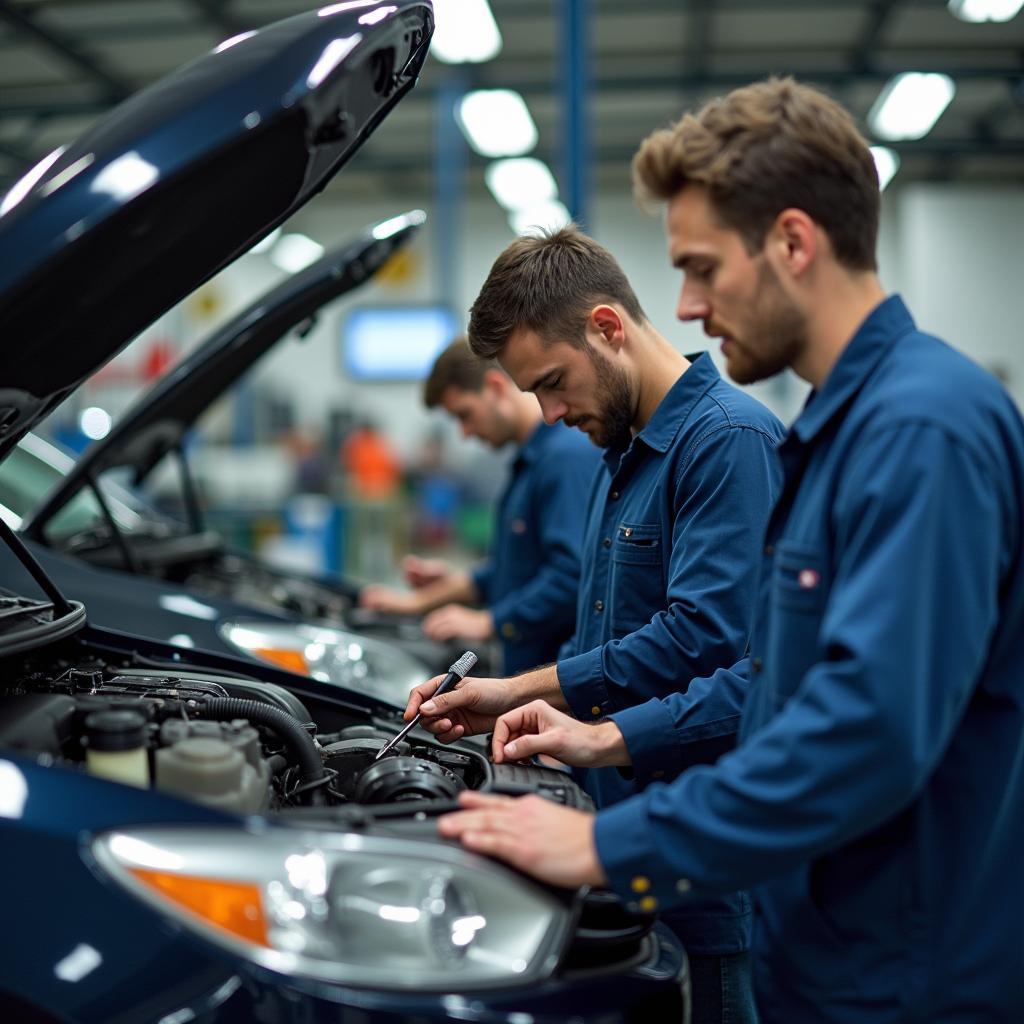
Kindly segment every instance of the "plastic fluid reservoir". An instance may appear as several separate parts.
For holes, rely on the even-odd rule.
[[[91,713],[85,720],[86,740],[86,762],[88,770],[91,774],[144,788],[149,786],[149,769],[146,745],[146,719],[138,712],[127,710],[111,710]]]
[[[242,752],[223,740],[210,737],[192,737],[175,742],[171,747],[158,750],[156,754],[156,784],[158,788],[187,797],[209,806],[246,813],[256,810],[260,807],[265,786]]]

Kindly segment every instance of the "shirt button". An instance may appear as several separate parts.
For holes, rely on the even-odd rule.
[[[760,657],[754,656],[751,661],[752,668],[754,672],[761,672],[763,667],[763,662]]]
[[[610,494],[610,499],[614,501],[618,500],[620,495],[618,491],[612,491]]]
[[[591,709],[591,714],[598,717],[601,713],[601,707],[597,705],[593,705]]]
[[[595,611],[599,612],[603,611],[604,605],[602,600],[599,599],[594,602],[594,607]]]
[[[605,548],[610,548],[612,544],[611,538],[605,537],[602,543]]]
[[[676,890],[680,893],[685,893],[691,890],[691,882],[687,879],[679,879],[676,884]]]
[[[774,553],[774,545],[769,544],[764,547],[764,555],[771,557]]]
[[[623,535],[627,538],[632,537],[633,530],[631,527],[625,527],[623,530]]]
[[[511,638],[514,636],[516,631],[514,625],[510,622],[505,622],[501,627],[501,632],[504,637]]]
[[[664,778],[665,772],[659,769],[652,772],[652,778],[657,779]]]
[[[635,876],[631,882],[631,887],[632,891],[638,894],[642,894],[648,892],[651,886],[650,879],[645,876]]]
[[[639,902],[639,909],[650,914],[658,908],[658,900],[652,895],[646,895],[641,898]]]

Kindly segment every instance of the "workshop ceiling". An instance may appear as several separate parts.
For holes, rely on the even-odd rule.
[[[599,187],[628,189],[628,162],[642,136],[717,93],[768,73],[792,73],[824,87],[848,106],[864,126],[867,111],[889,77],[900,70],[943,71],[956,79],[957,95],[931,132],[922,141],[894,144],[902,159],[899,181],[1024,182],[1024,12],[1008,23],[965,24],[951,15],[944,0],[593,0],[588,4],[590,33],[592,180]],[[309,0],[0,0],[0,189],[7,186],[38,158],[77,136],[107,108],[158,77],[235,34],[310,8]],[[454,88],[512,87],[524,94],[540,132],[537,155],[559,168],[562,148],[562,0],[490,0],[505,43],[499,57],[485,64],[455,67],[430,60],[422,80],[332,188],[364,196],[430,197],[436,170],[435,113]],[[483,159],[467,153],[463,190],[471,194],[482,189]]]

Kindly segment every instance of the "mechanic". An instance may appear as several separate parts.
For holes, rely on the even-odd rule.
[[[554,665],[507,680],[476,680],[439,699],[443,713],[466,709],[468,716],[444,719],[432,727],[449,740],[466,731],[475,710],[495,714],[542,696],[587,721],[674,691],[691,678],[731,664],[746,650],[761,536],[778,486],[776,445],[784,429],[762,404],[722,380],[707,352],[690,363],[648,321],[623,271],[608,251],[571,225],[548,235],[516,239],[497,259],[471,311],[470,343],[481,357],[496,357],[523,391],[535,392],[549,424],[564,418],[605,450],[587,511],[575,636]],[[745,894],[709,895],[666,917],[689,953],[698,1020],[752,1020],[748,957],[750,906]],[[587,772],[580,781],[601,807],[636,791],[614,768]],[[734,744],[735,718],[720,735],[709,729],[705,754],[710,761]],[[433,680],[413,691],[408,718],[437,685]]]
[[[561,885],[605,884],[644,909],[678,907],[695,892],[755,888],[755,992],[766,1022],[1019,1022],[1024,1020],[1024,674],[1024,422],[993,376],[916,326],[899,296],[886,297],[875,271],[880,195],[872,157],[847,112],[825,96],[790,79],[773,79],[738,90],[646,139],[633,163],[639,193],[666,201],[670,259],[685,274],[678,312],[723,339],[729,374],[738,381],[762,380],[789,366],[813,385],[813,394],[780,449],[785,486],[766,533],[749,657],[676,695],[611,714],[610,722],[584,726],[540,701],[506,715],[496,726],[493,750],[498,761],[546,751],[572,764],[630,765],[645,792],[592,817],[539,801],[464,800],[467,810],[440,820],[441,832]],[[705,736],[743,707],[738,747],[711,765],[701,764]]]
[[[500,638],[505,672],[515,673],[550,661],[573,631],[579,572],[580,523],[590,483],[600,463],[596,451],[582,438],[562,425],[546,425],[535,397],[521,392],[497,364],[476,358],[465,338],[458,338],[439,355],[424,385],[424,401],[428,408],[442,407],[459,423],[464,437],[476,437],[497,450],[511,443],[519,447],[496,512],[494,557],[471,571],[459,570],[439,560],[409,557],[403,561],[404,574],[414,589],[408,592],[372,584],[362,590],[360,600],[364,606],[385,611],[426,615],[423,631],[434,640]]]

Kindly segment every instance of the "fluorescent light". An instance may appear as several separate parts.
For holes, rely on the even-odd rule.
[[[7,193],[0,204],[0,216],[5,214],[24,199],[63,153],[67,147],[62,146],[50,153],[30,169]]]
[[[522,235],[556,231],[571,222],[571,216],[564,204],[557,200],[552,200],[538,205],[515,210],[510,214],[509,222],[516,235]]]
[[[90,439],[97,440],[104,438],[110,431],[112,423],[111,416],[103,409],[99,407],[88,407],[80,414],[80,430]]]
[[[955,84],[949,76],[943,74],[910,72],[898,75],[890,80],[879,95],[868,114],[868,121],[875,135],[886,140],[920,139],[928,133],[955,95]]]
[[[898,154],[890,148],[878,146],[871,146],[870,151],[874,160],[879,180],[879,190],[884,190],[898,170],[900,165],[900,159]]]
[[[290,273],[296,273],[306,268],[320,258],[324,252],[324,247],[318,243],[304,235],[295,233],[283,236],[274,248],[271,254],[271,261],[279,268]]]
[[[538,139],[537,129],[525,102],[520,94],[511,89],[475,90],[462,97],[457,109],[457,120],[470,145],[480,154],[487,157],[507,157],[523,155],[533,149]]]
[[[421,225],[426,221],[426,214],[421,210],[413,210],[408,213],[396,216],[374,226],[372,230],[373,237],[378,240],[387,239],[400,230],[408,226]]]
[[[485,182],[500,205],[510,210],[532,207],[553,200],[557,197],[557,186],[551,172],[543,162],[534,158],[512,158],[493,162],[485,169]]]
[[[435,28],[429,51],[438,59],[447,63],[476,63],[490,60],[501,51],[502,39],[496,23],[486,0],[434,0]]]
[[[948,7],[952,14],[964,22],[1005,22],[1014,18],[1024,5],[1024,0],[949,0]]]
[[[282,229],[278,226],[263,239],[248,250],[248,254],[260,254],[269,251],[282,235]]]

